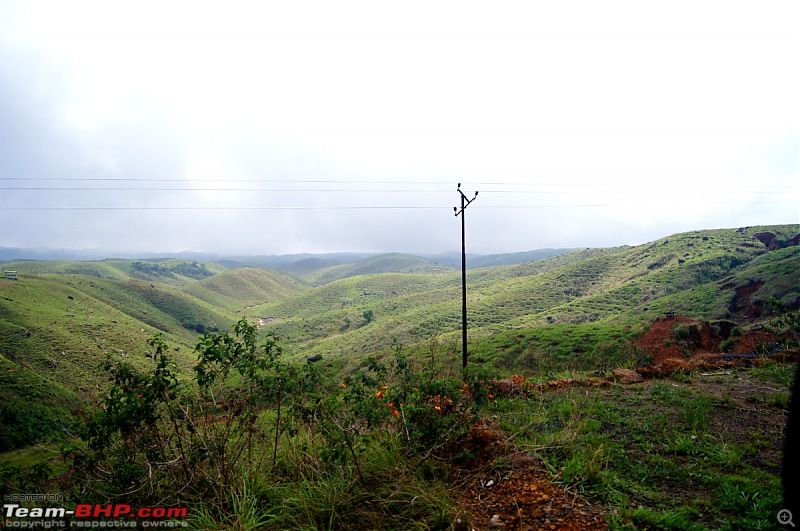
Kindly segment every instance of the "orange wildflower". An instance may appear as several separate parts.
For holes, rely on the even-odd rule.
[[[392,412],[395,417],[398,417],[399,416],[399,412],[395,409],[393,409]]]
[[[340,387],[343,388],[347,387],[346,386],[346,385],[343,381],[341,384],[340,382]]]
[[[378,397],[376,398],[382,398],[384,395],[383,391],[379,391],[376,396]]]

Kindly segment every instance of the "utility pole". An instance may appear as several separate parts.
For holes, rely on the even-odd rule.
[[[466,285],[466,263],[465,240],[465,208],[474,201],[478,195],[477,191],[472,199],[468,199],[460,189],[461,183],[458,183],[457,190],[461,197],[461,208],[454,207],[456,217],[461,215],[461,221],[462,265],[462,340],[463,344],[462,357],[462,367],[466,368],[468,359],[467,342],[467,308]]]

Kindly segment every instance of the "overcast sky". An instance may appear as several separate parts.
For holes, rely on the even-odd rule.
[[[800,213],[800,70],[798,66],[800,3],[793,1],[480,1],[70,1],[0,2],[0,247],[95,249],[136,253],[194,250],[241,254],[347,251],[443,252],[460,250],[460,220],[454,216],[459,181],[468,197],[481,193],[466,211],[468,252],[482,253],[642,243],[685,230],[799,222]]]

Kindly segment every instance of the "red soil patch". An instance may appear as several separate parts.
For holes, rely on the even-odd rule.
[[[645,349],[654,356],[654,364],[658,365],[669,359],[686,359],[685,347],[694,353],[719,352],[719,345],[722,338],[715,337],[707,323],[701,323],[682,316],[656,318],[648,331],[637,340],[636,345]],[[693,331],[688,337],[684,338],[685,346],[679,343],[674,331],[675,327],[680,324],[691,326]]]
[[[516,375],[507,379],[488,382],[494,396],[504,396],[508,397],[523,396],[533,391],[539,392],[550,391],[558,391],[574,387],[602,387],[610,385],[611,381],[607,379],[590,378],[584,379],[566,379],[556,380],[535,384],[530,383],[525,377]]]
[[[539,459],[516,450],[488,420],[481,420],[463,442],[463,447],[475,456],[474,466],[461,471],[458,483],[458,498],[465,512],[455,527],[460,530],[485,529],[526,530],[594,530],[607,528],[601,510],[579,497],[552,483],[550,476]],[[506,456],[508,465],[501,467],[492,466],[492,460],[499,456]]]
[[[760,344],[767,344],[776,342],[777,338],[772,332],[764,329],[758,330],[751,330],[740,336],[735,338],[735,347],[733,350],[734,353],[751,353],[756,352]]]
[[[751,297],[757,291],[764,285],[764,281],[751,281],[749,284],[737,287],[733,299],[730,304],[729,308],[732,313],[743,311],[746,318],[757,318],[761,316],[764,310],[763,303],[754,304]]]
[[[730,354],[723,353],[719,348],[725,338],[715,333],[707,322],[696,321],[682,316],[668,316],[655,319],[648,331],[636,341],[636,345],[647,350],[655,358],[652,366],[636,369],[643,377],[667,376],[671,374],[690,371],[698,368],[711,369],[751,364],[760,362],[756,354],[760,345],[774,343],[779,339],[771,332],[763,328],[750,330],[739,336],[734,336],[734,346]],[[794,356],[791,351],[773,356],[781,359]],[[681,328],[683,337],[678,337],[675,332],[677,327]]]

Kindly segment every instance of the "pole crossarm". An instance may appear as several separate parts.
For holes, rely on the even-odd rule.
[[[472,199],[468,199],[461,189],[460,190],[461,183],[458,183],[457,192],[459,192],[461,196],[462,202],[461,208],[454,207],[455,215],[456,217],[464,212],[465,208],[470,204],[476,199],[478,195],[478,191],[476,191]]]
[[[461,201],[461,208],[454,207],[456,217],[461,215],[462,241],[462,340],[463,344],[462,359],[462,367],[466,368],[468,360],[467,339],[467,309],[466,286],[466,262],[465,239],[465,208],[477,198],[478,192],[476,191],[474,196],[469,200],[460,187],[462,183],[458,183],[457,191],[459,192]]]

